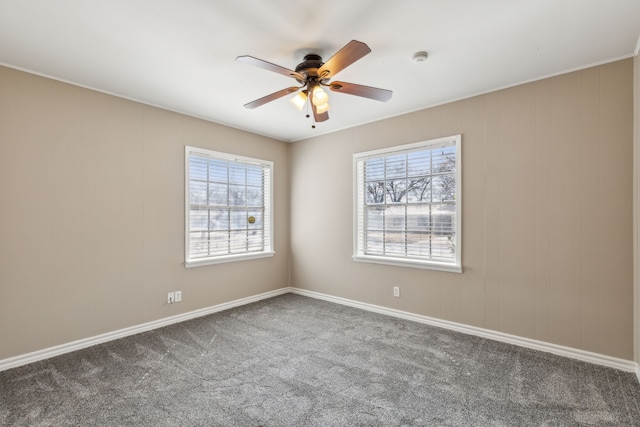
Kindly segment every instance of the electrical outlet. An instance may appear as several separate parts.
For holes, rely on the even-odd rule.
[[[167,303],[169,304],[173,304],[175,301],[175,296],[174,292],[169,292],[167,295]]]
[[[396,297],[400,297],[400,287],[398,286],[394,286],[393,289],[393,296]]]
[[[175,291],[174,294],[175,298],[175,302],[181,302],[182,299],[182,295],[181,291]]]

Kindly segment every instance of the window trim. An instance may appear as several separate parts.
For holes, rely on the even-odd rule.
[[[185,197],[184,201],[185,215],[185,267],[187,268],[215,264],[271,257],[275,255],[274,244],[274,213],[273,192],[274,173],[273,162],[265,160],[253,158],[189,146],[185,146]],[[245,163],[250,163],[268,167],[270,171],[269,176],[269,182],[265,184],[265,188],[269,193],[267,198],[265,199],[269,206],[265,206],[265,218],[264,229],[269,235],[269,239],[265,243],[265,250],[257,252],[251,252],[214,256],[198,259],[190,260],[190,163],[189,159],[191,153],[195,153],[226,161],[239,161]],[[269,215],[266,214],[268,208]]]
[[[450,136],[364,152],[354,153],[353,160],[353,261],[364,262],[451,272],[462,273],[462,176],[461,149],[461,134]],[[359,210],[364,208],[364,203],[360,203],[359,196],[363,196],[360,186],[361,183],[357,163],[368,158],[383,157],[396,153],[424,148],[434,148],[443,144],[455,146],[456,150],[455,158],[456,164],[456,171],[455,175],[456,183],[455,197],[456,203],[456,235],[455,242],[456,248],[455,261],[451,263],[420,259],[366,254],[363,247],[364,230],[360,230],[359,218],[365,214]]]

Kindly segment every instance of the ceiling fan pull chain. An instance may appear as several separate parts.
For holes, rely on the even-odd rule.
[[[309,111],[310,107],[311,109],[313,108],[312,103],[312,99],[313,95],[312,93],[312,89],[309,89],[309,92],[311,95],[307,100],[306,105],[306,118],[310,118],[311,117],[311,113]],[[311,128],[314,129],[316,128],[315,119],[315,115],[313,115]]]

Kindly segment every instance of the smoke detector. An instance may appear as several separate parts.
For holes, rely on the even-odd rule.
[[[417,63],[421,63],[426,61],[428,57],[428,53],[425,51],[419,51],[421,52],[416,52],[412,57],[413,62]]]

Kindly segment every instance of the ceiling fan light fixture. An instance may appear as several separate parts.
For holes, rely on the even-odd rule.
[[[307,92],[308,91],[304,90],[300,92],[299,92],[292,98],[289,100],[298,108],[301,112],[308,98]]]
[[[327,103],[328,101],[328,94],[318,85],[316,85],[313,89],[313,95],[312,100],[313,104],[317,107],[319,107]]]

